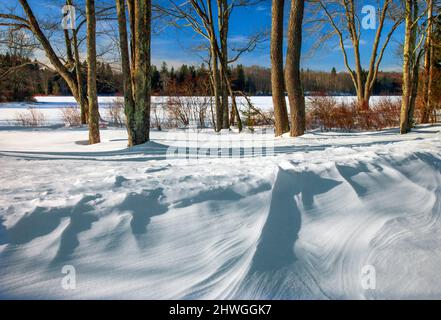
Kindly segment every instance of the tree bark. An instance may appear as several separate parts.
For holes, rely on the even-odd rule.
[[[283,64],[283,32],[284,6],[285,0],[272,0],[272,17],[271,40],[271,63],[272,67],[271,72],[272,96],[274,108],[275,126],[275,135],[280,136],[289,131],[289,123],[285,97],[285,86]]]
[[[74,62],[74,60],[72,48],[72,42],[69,34],[69,30],[67,29],[64,30],[64,34],[66,49],[66,56],[67,64],[68,68],[71,68],[73,66]]]
[[[130,33],[130,51],[129,48],[129,39],[127,29],[127,23],[125,5],[125,0],[116,0],[117,13],[118,17],[119,41],[122,63],[123,85],[124,91],[125,111],[127,123],[128,139],[128,145],[129,147],[147,142],[150,138],[151,83],[150,75],[151,63],[151,0],[138,0],[136,1],[128,0],[129,21]]]
[[[302,43],[302,26],[304,10],[304,0],[292,0],[291,7],[288,34],[288,47],[286,61],[286,82],[290,107],[291,127],[290,136],[300,136],[304,134],[305,130],[305,100],[301,81],[300,70],[301,47]]]
[[[131,34],[130,39],[130,46],[131,62],[132,60],[131,67],[131,72],[132,86],[134,89],[135,85],[134,80],[135,79],[134,74],[135,76],[135,63],[134,65],[136,46],[135,39],[134,35]],[[127,0],[127,4],[129,23],[129,27],[130,29],[134,34],[135,30],[135,0]]]
[[[97,68],[96,61],[96,26],[95,5],[94,0],[86,0],[87,37],[87,62],[88,66],[87,75],[87,86],[89,109],[89,144],[100,143],[99,120],[99,114],[97,94],[96,77]]]
[[[135,38],[134,42],[136,46],[135,51],[134,70],[135,68],[134,81],[135,85],[134,92],[134,98],[136,106],[135,113],[135,132],[133,144],[136,145],[149,141],[150,125],[150,98],[151,94],[150,71],[150,65],[151,55],[150,51],[151,35],[151,0],[139,0],[135,2],[135,30],[134,34]]]

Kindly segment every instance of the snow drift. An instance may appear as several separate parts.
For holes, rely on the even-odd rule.
[[[103,130],[103,143],[95,147],[78,144],[86,134],[83,130],[25,130],[0,132],[0,162],[2,169],[0,185],[0,298],[237,299],[358,299],[441,298],[441,151],[439,127],[427,127],[406,136],[398,136],[395,130],[379,132],[346,134],[313,132],[296,139],[274,139],[269,132],[264,138],[275,142],[275,155],[271,157],[228,158],[184,159],[165,156],[167,147],[185,143],[184,132],[152,132],[153,142],[131,149],[125,149],[125,132],[121,130]],[[376,268],[376,288],[367,290],[360,284],[361,270],[367,264]],[[72,265],[76,271],[76,290],[64,290],[61,285],[64,265]],[[229,133],[235,139],[244,139],[253,135]],[[204,132],[199,138],[208,140],[212,133]]]

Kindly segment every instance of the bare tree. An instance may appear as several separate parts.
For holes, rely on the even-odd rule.
[[[289,124],[285,96],[285,87],[283,61],[283,37],[284,15],[284,10],[285,0],[272,0],[272,17],[271,40],[271,63],[272,67],[271,72],[272,96],[274,108],[275,128],[275,135],[280,136],[289,131]]]
[[[286,61],[286,67],[285,74],[290,108],[291,128],[290,132],[291,136],[300,136],[304,134],[305,128],[305,101],[300,74],[300,64],[302,41],[302,26],[304,11],[304,0],[291,0],[291,7],[288,34],[288,47]]]
[[[13,24],[30,31],[39,42],[53,68],[56,70],[65,81],[77,101],[79,101],[79,94],[77,82],[73,72],[69,68],[57,55],[54,48],[44,33],[33,11],[29,5],[27,0],[18,0],[26,16],[26,18],[13,14],[6,13],[8,14],[1,13],[0,18],[7,21],[8,23]]]
[[[85,18],[73,32],[71,37],[68,30],[63,30],[65,49],[64,47],[65,59],[60,53],[57,47],[57,41],[50,41],[50,37],[54,32],[59,24],[58,22],[49,24],[49,29],[46,23],[41,24],[36,17],[27,0],[18,0],[23,10],[25,17],[20,16],[14,12],[0,13],[0,25],[4,25],[25,30],[31,32],[33,36],[39,44],[39,48],[45,52],[50,64],[50,66],[38,61],[38,63],[58,73],[66,83],[80,107],[82,112],[82,124],[86,123],[87,117],[88,102],[86,94],[82,86],[81,74],[77,36],[79,28],[87,22]],[[89,134],[94,137],[92,140],[96,141],[98,127]],[[69,0],[65,4],[71,4],[73,3]],[[96,118],[99,118],[99,112]],[[96,13],[94,15],[96,20]]]
[[[252,51],[262,39],[262,36],[255,35],[251,36],[245,46],[230,49],[228,46],[228,39],[229,21],[234,8],[241,6],[245,6],[254,5],[264,0],[215,0],[191,0],[179,2],[179,3],[174,0],[169,0],[170,6],[157,6],[156,8],[173,19],[173,25],[179,25],[179,21],[184,21],[183,25],[191,27],[195,32],[207,40],[210,60],[211,72],[211,79],[213,87],[216,115],[215,128],[218,132],[223,128],[229,128],[228,95],[231,97],[233,113],[237,119],[239,131],[242,127],[235,98],[235,94],[231,86],[231,80],[228,71],[229,64],[236,62],[244,53]],[[233,57],[228,57],[231,51],[235,53]],[[217,24],[214,15],[217,11]]]
[[[397,8],[393,4],[393,0],[384,0],[383,4],[377,13],[379,20],[376,26],[376,32],[373,42],[370,61],[367,70],[367,75],[365,75],[362,65],[360,53],[362,26],[355,0],[311,0],[311,2],[316,4],[316,8],[318,15],[314,20],[319,24],[323,24],[325,20],[331,27],[332,33],[324,32],[318,42],[321,43],[335,35],[337,36],[343,57],[345,66],[350,75],[356,90],[358,102],[360,108],[368,108],[371,95],[386,48],[388,45],[394,32],[402,22],[402,15],[396,12]],[[349,37],[353,49],[355,68],[351,67],[349,61],[346,41]],[[388,17],[392,19],[392,24],[381,45],[381,43],[386,23]]]
[[[151,88],[150,77],[151,55],[150,51],[151,43],[151,0],[139,0],[135,1],[131,0],[127,0],[129,15],[130,41],[130,50],[127,28],[126,9],[126,4],[124,0],[116,0],[120,41],[120,47],[122,63],[125,108],[125,112],[127,121],[128,141],[129,146],[139,145],[149,141],[150,129]]]
[[[208,41],[209,45],[208,47],[210,60],[211,72],[211,79],[214,98],[216,119],[215,124],[215,130],[220,131],[223,126],[223,113],[221,99],[221,75],[219,67],[220,62],[219,57],[220,52],[216,30],[212,0],[191,0],[180,3],[178,3],[173,0],[169,0],[170,6],[157,7],[158,9],[174,19],[173,23],[178,26],[178,21],[184,21],[185,26],[189,26],[198,34]]]
[[[25,15],[18,14],[15,7],[3,7],[0,13],[0,26],[8,26],[17,29],[17,28],[32,33],[34,38],[39,44],[39,48],[44,51],[49,61],[48,64],[38,60],[38,63],[58,73],[66,83],[80,107],[81,111],[82,122],[84,125],[87,121],[88,100],[87,102],[87,90],[83,89],[85,85],[82,80],[82,73],[80,57],[80,44],[86,41],[86,35],[80,36],[81,29],[86,26],[86,16],[83,8],[84,2],[80,5],[71,0],[60,1],[68,5],[74,5],[77,13],[76,28],[72,30],[62,30],[62,38],[58,38],[58,33],[61,19],[56,21],[44,19],[37,19],[27,0],[19,0],[20,5]],[[97,21],[113,20],[113,7],[107,4],[107,0],[103,0],[96,8],[95,16]],[[107,31],[101,31],[100,34],[105,34]]]
[[[37,47],[37,45],[34,40],[30,37],[28,35],[22,28],[18,28],[13,26],[8,26],[8,28],[0,33],[0,45],[3,45],[11,57],[11,67],[7,68],[8,69],[0,71],[0,80],[4,80],[18,72],[26,67],[39,64],[35,62],[23,62],[22,59],[24,58],[29,60]],[[14,78],[13,81],[19,85],[18,80]]]

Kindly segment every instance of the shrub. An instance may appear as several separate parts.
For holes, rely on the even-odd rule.
[[[175,97],[170,97],[167,99],[166,106],[167,122],[170,126],[175,127],[188,127],[191,123],[195,124],[198,128],[202,128],[206,127],[208,112],[207,112],[210,105],[210,97],[184,96],[177,96]]]
[[[374,125],[377,130],[398,126],[399,126],[400,113],[401,105],[401,99],[394,99],[387,97],[385,97],[380,99],[373,105],[371,109],[375,115],[375,121]]]
[[[337,106],[337,102],[334,98],[325,96],[319,96],[315,97],[310,97],[310,106],[307,111],[306,120],[307,129],[315,129],[320,128],[320,130],[325,131],[334,128],[331,117],[332,115],[332,110]]]
[[[63,123],[64,121],[65,126],[70,127],[78,127],[82,125],[81,120],[81,113],[78,107],[66,107],[61,109],[62,117]]]
[[[399,125],[400,111],[401,104],[399,99],[392,99],[388,97],[382,98],[373,104],[367,109],[360,109],[356,100],[349,103],[342,102],[338,103],[334,98],[323,96],[310,98],[310,106],[307,111],[306,120],[307,129],[319,129],[323,131],[338,129],[343,131],[360,130],[379,130],[390,127],[394,127]]]
[[[267,112],[259,108],[252,104],[251,100],[247,95],[242,94],[242,99],[237,99],[237,105],[239,109],[240,113],[245,119],[244,124],[251,129],[255,126],[273,126],[275,122],[274,117],[274,111]]]
[[[29,127],[39,127],[45,125],[46,121],[44,114],[40,111],[33,107],[28,107],[26,112],[24,112],[16,113],[15,117],[15,121],[18,126]]]
[[[330,112],[330,116],[328,122],[328,126],[332,128],[336,128],[345,131],[352,131],[355,127],[355,122],[356,110],[352,104],[348,105],[344,103],[336,105],[332,108]]]
[[[164,113],[164,109],[160,106],[158,104],[152,103],[151,108],[151,113],[153,116],[151,119],[151,128],[155,128],[159,131],[161,131],[163,127],[167,127],[166,119],[166,115]]]
[[[109,124],[115,126],[120,127],[124,127],[126,123],[125,115],[124,110],[124,102],[118,99],[115,100],[115,101],[110,104],[107,110],[107,118],[109,122]]]

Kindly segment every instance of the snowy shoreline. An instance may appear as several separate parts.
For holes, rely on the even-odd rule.
[[[37,102],[33,103],[23,102],[18,102],[0,103],[0,126],[9,126],[13,124],[18,113],[23,111],[30,107],[36,108],[43,114],[48,125],[54,125],[63,124],[61,109],[68,107],[76,106],[77,104],[74,98],[70,96],[35,96]],[[263,111],[273,111],[273,106],[272,97],[255,96],[257,97],[251,97],[252,104]],[[112,104],[116,102],[123,102],[123,97],[109,96],[98,96],[99,106],[102,114],[106,114],[106,109]],[[331,96],[338,102],[344,102],[349,104],[355,100],[356,96]],[[164,97],[152,96],[152,105],[163,106],[169,97]],[[387,98],[394,100],[402,98],[399,96],[373,96],[371,100],[373,104],[382,99]],[[246,106],[244,98],[238,97],[237,100],[239,107]],[[306,97],[306,102],[307,106],[311,104],[311,100],[315,97]]]

